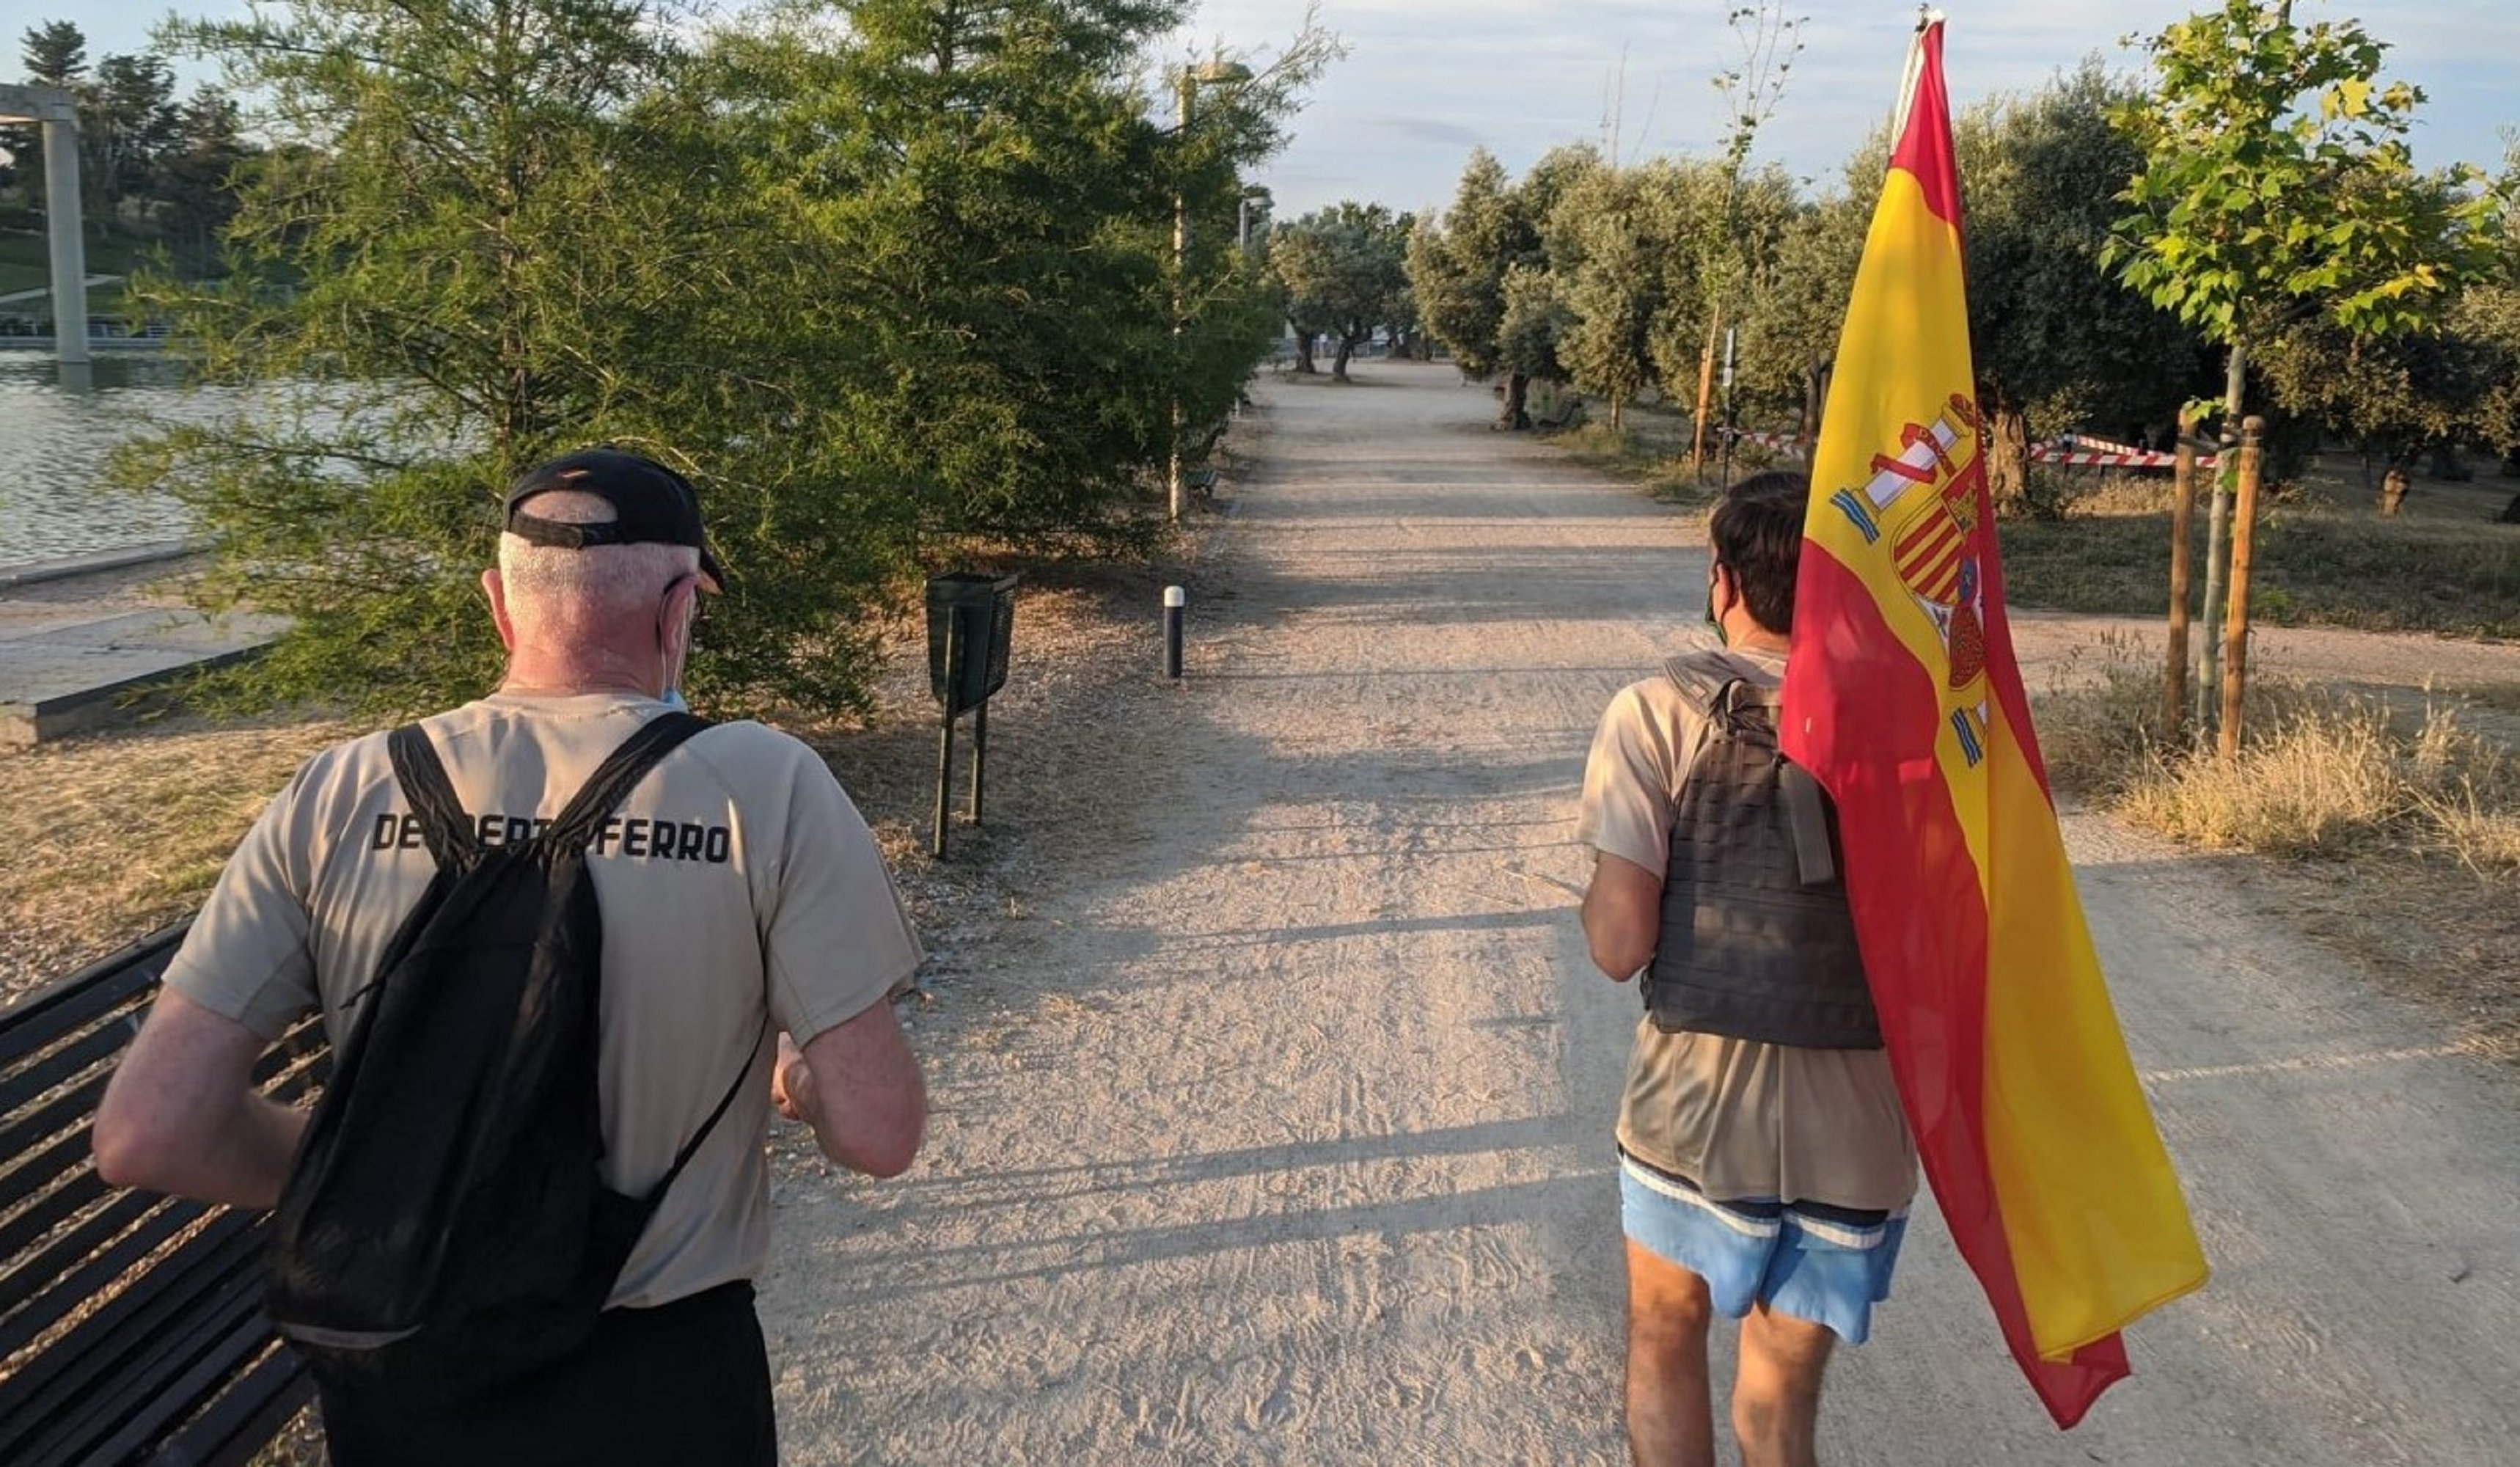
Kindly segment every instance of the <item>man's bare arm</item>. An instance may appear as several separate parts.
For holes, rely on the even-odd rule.
[[[800,1049],[783,1032],[773,1076],[773,1098],[783,1115],[808,1123],[824,1154],[838,1165],[875,1176],[890,1177],[908,1169],[923,1139],[925,1101],[922,1076],[886,999],[811,1039]]]
[[[110,1183],[259,1209],[276,1206],[308,1113],[272,1102],[252,1090],[251,1070],[267,1044],[250,1030],[169,989],[162,990],[109,1085],[94,1125],[93,1144],[99,1173]]]
[[[1604,852],[1597,854],[1595,869],[1582,904],[1582,922],[1594,963],[1614,981],[1627,982],[1651,960],[1659,943],[1663,878],[1626,858]]]

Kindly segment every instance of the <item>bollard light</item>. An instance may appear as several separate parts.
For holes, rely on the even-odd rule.
[[[1173,585],[1165,587],[1163,593],[1164,675],[1169,679],[1179,680],[1183,674],[1184,623],[1186,601],[1185,587]]]

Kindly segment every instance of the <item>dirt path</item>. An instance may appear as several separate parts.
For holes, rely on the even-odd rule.
[[[784,1138],[774,1265],[762,1289],[791,1462],[1581,1463],[1621,1461],[1619,1244],[1608,1132],[1635,997],[1591,973],[1573,921],[1572,798],[1594,717],[1611,690],[1649,667],[1693,622],[1703,556],[1688,519],[1482,426],[1492,403],[1446,369],[1369,364],[1354,389],[1272,387],[1267,463],[1241,489],[1222,567],[1193,581],[1191,675],[1182,690],[1134,699],[1093,775],[1107,795],[1096,819],[1004,837],[1019,877],[989,947],[966,953],[914,1033],[929,1065],[936,1118],[921,1167],[887,1185],[826,1179]],[[2137,1059],[2191,1191],[2217,1282],[2136,1334],[2138,1371],[2072,1436],[2055,1434],[2016,1377],[1938,1221],[1922,1221],[1873,1345],[1840,1355],[1824,1429],[1831,1463],[2489,1463],[2520,1435],[2520,1140],[2507,1073],[2444,1045],[2436,1022],[2371,994],[2334,961],[2258,917],[2215,864],[2079,819],[2068,830]],[[991,765],[992,807],[1020,808],[1031,778],[1014,726]]]

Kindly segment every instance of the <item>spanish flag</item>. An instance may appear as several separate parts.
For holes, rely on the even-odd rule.
[[[2128,1057],[2076,893],[2009,639],[1969,350],[1961,251],[1961,201],[1941,62],[1942,19],[1928,14],[1912,49],[1893,155],[1853,290],[1818,447],[1782,710],[1784,752],[1822,780],[1838,804],[1851,903],[1889,1055],[1929,1180],[1960,1251],[1987,1293],[2010,1351],[2059,1426],[2071,1426],[2128,1367],[2119,1330],[2153,1307],[2200,1286],[2207,1273],[2180,1187]]]

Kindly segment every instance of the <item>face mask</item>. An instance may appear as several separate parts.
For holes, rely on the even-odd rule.
[[[691,629],[691,622],[687,619],[684,630],[682,654],[673,657],[665,671],[659,700],[670,710],[687,711],[688,707],[679,690],[679,682],[688,654]],[[660,657],[665,657],[668,644],[664,619],[667,606],[676,587],[669,586],[666,596],[660,600],[657,625]]]
[[[1706,598],[1705,621],[1714,631],[1720,644],[1729,646],[1729,635],[1717,614],[1715,606],[1715,584],[1712,570],[1710,575]]]

